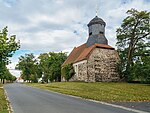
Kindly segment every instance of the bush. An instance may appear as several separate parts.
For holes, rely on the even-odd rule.
[[[74,69],[72,64],[69,64],[65,65],[63,68],[62,66],[61,73],[63,77],[64,77],[66,81],[69,81],[75,73]]]

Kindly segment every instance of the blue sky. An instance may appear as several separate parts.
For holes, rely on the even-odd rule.
[[[12,63],[7,67],[14,68],[18,61],[18,57],[27,53],[34,53],[37,57],[41,53],[52,51],[59,52],[59,51],[70,52],[75,46],[79,46],[80,44],[85,43],[88,37],[88,32],[87,25],[90,20],[95,17],[96,11],[96,6],[98,6],[98,16],[102,18],[106,23],[106,37],[109,41],[109,45],[115,47],[116,39],[116,29],[120,26],[123,19],[127,16],[125,13],[128,9],[134,8],[138,10],[146,10],[150,11],[150,0],[0,0],[0,29],[5,28],[3,27],[8,26],[9,34],[10,35],[16,34],[18,40],[20,40],[21,44],[21,48],[15,54],[11,59]]]

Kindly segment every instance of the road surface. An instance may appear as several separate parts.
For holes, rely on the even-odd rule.
[[[4,87],[6,91],[12,106],[14,113],[135,113],[135,112],[119,108],[103,104],[77,98],[72,97],[60,94],[55,93],[50,91],[46,91],[41,89],[33,88],[22,84],[16,83],[12,84],[8,84]]]

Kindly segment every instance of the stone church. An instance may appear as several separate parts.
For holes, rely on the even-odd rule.
[[[106,24],[102,19],[97,16],[96,16],[87,24],[88,28],[89,34],[87,42],[79,46],[74,48],[66,60],[63,64],[62,67],[66,65],[67,64],[73,64],[74,70],[75,70],[75,74],[71,79],[71,81],[79,81],[92,82],[111,81],[117,81],[119,80],[119,76],[117,73],[116,68],[116,64],[119,59],[119,57],[117,51],[112,47],[108,45],[108,41],[105,36],[105,28]],[[63,77],[62,80],[64,79]]]

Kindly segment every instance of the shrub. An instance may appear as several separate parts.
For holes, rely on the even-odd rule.
[[[62,77],[64,77],[66,81],[69,81],[75,73],[74,69],[72,64],[69,64],[65,65],[63,68],[62,66],[61,73]]]

